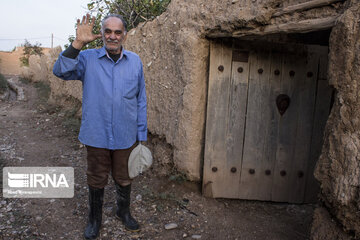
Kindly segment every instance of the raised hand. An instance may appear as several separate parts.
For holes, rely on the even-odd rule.
[[[93,18],[91,19],[89,14],[85,15],[87,16],[83,16],[81,23],[79,18],[77,21],[76,37],[72,45],[73,47],[80,50],[88,43],[93,41],[96,39],[101,38],[101,34],[96,34],[92,33],[95,22],[95,17],[91,17]]]

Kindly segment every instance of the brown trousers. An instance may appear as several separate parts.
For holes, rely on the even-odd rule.
[[[86,146],[87,150],[87,182],[89,186],[99,189],[103,188],[107,185],[108,181],[108,176],[111,170],[112,176],[115,182],[122,186],[130,185],[133,180],[129,178],[128,167],[128,161],[131,151],[138,145],[138,141],[134,145],[127,149],[112,150],[101,148],[97,148],[89,146]]]

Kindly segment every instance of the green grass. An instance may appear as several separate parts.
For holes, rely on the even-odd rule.
[[[169,176],[169,180],[172,181],[179,182],[177,183],[182,183],[188,181],[188,180],[185,174],[184,173],[180,173],[178,172],[176,173],[175,173]]]
[[[4,76],[0,73],[0,94],[1,94],[7,91],[8,87],[8,83]]]
[[[19,77],[19,81],[25,84],[30,84],[31,83],[30,79],[21,77],[20,79]]]
[[[76,133],[74,134],[78,134],[80,128],[81,122],[81,120],[75,117],[69,117],[65,118],[65,119],[63,123],[63,126],[70,131]]]
[[[35,88],[37,89],[38,93],[39,100],[43,101],[47,101],[49,98],[51,91],[50,85],[46,83],[42,82],[37,82],[35,83],[34,84]]]
[[[60,112],[64,112],[64,119],[62,124],[68,131],[73,133],[78,134],[81,122],[81,121],[77,115],[78,112],[81,107],[81,102],[75,98],[71,96],[63,96],[61,102],[64,104],[57,104],[49,103],[48,101],[51,93],[51,89],[49,84],[44,82],[37,82],[32,85],[37,89],[38,95],[38,101],[37,101],[40,112],[45,113],[51,114]],[[65,106],[70,106],[68,108]]]
[[[70,108],[64,109],[65,111],[63,126],[73,133],[78,134],[79,132],[80,127],[81,123],[81,119],[77,115],[81,107],[81,102],[77,99],[71,96],[68,96],[65,100],[65,106],[71,106]]]
[[[48,102],[50,96],[51,90],[50,86],[48,83],[42,82],[37,82],[32,85],[36,88],[38,97],[36,102],[37,106],[38,109],[40,113],[47,113],[52,114],[57,112],[60,111],[60,107],[55,105]]]
[[[2,190],[3,186],[3,173],[2,175],[3,171],[3,167],[5,167],[5,163],[4,159],[0,154],[0,187]]]
[[[46,113],[50,115],[61,112],[63,113],[62,125],[67,131],[71,136],[76,136],[78,135],[81,123],[81,119],[77,115],[81,106],[81,102],[77,99],[71,96],[63,96],[55,102],[53,101],[49,102],[49,98],[51,93],[51,89],[49,84],[41,81],[42,82],[38,82],[31,84],[36,88],[38,97],[37,102],[37,108],[40,113]]]
[[[181,208],[186,209],[188,202],[183,199],[174,192],[169,191],[167,192],[159,192],[148,188],[143,186],[143,188],[139,190],[141,194],[146,201],[148,201],[156,203],[156,207],[157,211],[162,212],[167,211],[168,208],[173,208],[171,207],[177,206]]]

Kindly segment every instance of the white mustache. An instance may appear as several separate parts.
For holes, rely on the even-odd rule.
[[[110,43],[118,43],[120,41],[116,40],[108,40],[105,42]]]

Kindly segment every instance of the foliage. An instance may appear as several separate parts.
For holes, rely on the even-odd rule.
[[[51,89],[49,83],[40,81],[41,82],[37,82],[33,83],[33,86],[36,88],[37,92],[37,100],[36,102],[38,111],[41,113],[53,114],[59,110],[57,106],[53,104],[48,101],[51,93]],[[25,78],[24,81],[27,81]]]
[[[2,168],[5,167],[5,160],[3,156],[2,156],[0,152],[0,169],[4,169]],[[0,188],[3,189],[3,174],[2,176],[3,172],[2,174],[3,171],[0,171]]]
[[[34,83],[34,85],[35,89],[36,88],[38,93],[39,99],[40,100],[44,102],[45,102],[49,99],[51,91],[50,85],[48,83],[42,82],[38,82]]]
[[[19,80],[21,82],[24,84],[30,84],[31,82],[31,80],[27,78],[24,77],[20,77]]]
[[[69,43],[65,44],[64,47],[66,50],[70,45],[75,39],[75,36],[74,35],[70,35],[68,38]],[[85,49],[87,49],[86,47]]]
[[[140,23],[146,21],[150,21],[154,19],[166,10],[167,7],[171,0],[90,0],[90,2],[87,6],[88,10],[97,17],[96,18],[94,29],[94,33],[96,34],[100,33],[101,23],[101,19],[107,15],[111,13],[116,13],[122,15],[127,23],[127,29],[128,31],[136,27]],[[86,45],[83,49],[95,48],[103,46],[102,39],[98,39]],[[70,36],[68,40],[71,44],[75,38],[74,36]],[[67,48],[69,46],[68,44],[64,46]]]
[[[69,110],[65,112],[65,118],[62,124],[68,131],[67,131],[68,133],[71,132],[75,133],[76,136],[79,132],[80,127],[81,123],[81,119],[79,119],[76,115],[77,112],[74,112],[73,110]],[[74,109],[75,111],[75,108]]]
[[[152,20],[166,10],[167,5],[170,3],[170,0],[91,0],[88,5],[88,9],[93,12],[95,11],[103,17],[110,13],[117,13],[123,16],[127,22],[129,30],[137,26],[141,22],[145,21]]]
[[[42,50],[41,45],[40,43],[32,44],[28,41],[25,38],[25,43],[20,46],[24,47],[23,53],[23,57],[20,58],[20,59],[22,66],[29,66],[29,59],[31,55],[37,55],[41,56],[43,54]]]
[[[103,44],[102,39],[96,39],[95,41],[88,43],[85,47],[84,45],[83,50],[86,49],[98,48],[102,46]],[[101,22],[102,16],[101,14],[97,14],[95,21],[95,23],[93,31],[94,34],[99,34],[100,32],[101,26]],[[70,44],[75,40],[75,36],[71,35],[68,37],[69,44],[64,45],[65,49],[69,47],[69,45]],[[75,26],[76,28],[76,25]]]
[[[8,87],[8,83],[4,76],[0,73],[0,93],[5,93],[3,92],[7,91]]]
[[[68,133],[74,133],[73,137],[77,137],[80,128],[81,122],[81,101],[71,96],[69,96],[65,99],[61,99],[66,101],[63,102],[64,106],[67,106],[62,109],[64,113],[64,118],[62,124],[67,130]],[[76,147],[78,147],[78,144],[76,144]]]
[[[169,180],[171,181],[175,181],[180,183],[188,181],[187,176],[186,178],[186,174],[178,172],[176,173],[175,173],[169,176]]]

